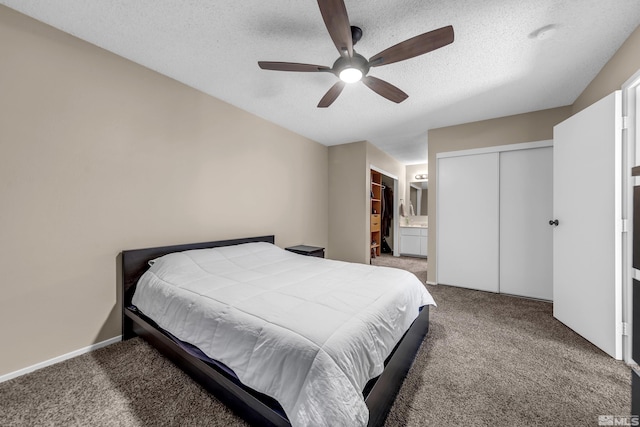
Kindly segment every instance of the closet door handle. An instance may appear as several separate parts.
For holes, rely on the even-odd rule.
[[[554,219],[556,220],[551,220],[549,221],[549,225],[558,226],[559,224],[559,223],[558,219]]]

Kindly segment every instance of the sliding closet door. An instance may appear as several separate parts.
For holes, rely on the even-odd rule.
[[[548,223],[553,215],[553,147],[546,147],[525,150],[505,151],[500,154],[500,292],[509,294],[548,300],[553,300],[553,229]]]
[[[499,153],[494,153],[438,158],[437,168],[437,283],[495,292],[499,292]]]

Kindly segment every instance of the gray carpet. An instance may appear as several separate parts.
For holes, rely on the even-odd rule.
[[[624,363],[615,361],[552,318],[552,305],[548,303],[444,286],[427,286],[439,306],[431,311],[431,329],[395,403],[386,425],[390,427],[403,426],[598,426],[598,415],[628,416],[630,411],[630,370]],[[243,422],[140,339],[119,343],[0,384],[0,426],[244,426]],[[426,280],[426,259],[383,257],[375,258],[374,264],[395,266],[413,271],[422,281]]]

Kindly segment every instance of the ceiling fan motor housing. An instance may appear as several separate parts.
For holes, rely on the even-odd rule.
[[[361,28],[356,26],[351,26],[352,42],[353,46],[354,45],[362,38],[363,32]]]
[[[332,67],[332,72],[337,76],[339,76],[341,71],[348,68],[356,68],[362,72],[362,76],[366,76],[370,68],[367,59],[354,51],[351,58],[342,56],[337,59],[334,63]]]

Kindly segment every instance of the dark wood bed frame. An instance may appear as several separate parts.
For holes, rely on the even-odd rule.
[[[208,363],[188,353],[156,326],[154,322],[131,307],[131,301],[137,281],[148,268],[149,260],[174,252],[234,245],[251,242],[264,242],[275,243],[274,235],[257,237],[179,245],[122,251],[122,278],[123,294],[122,331],[124,341],[139,335],[157,349],[250,424],[262,426],[291,426],[284,413],[274,408],[274,400],[245,386],[214,364]],[[385,363],[385,370],[380,376],[370,381],[363,392],[370,414],[368,426],[382,426],[385,421],[398,392],[428,331],[429,325],[429,306],[425,306],[418,317],[403,337]]]

